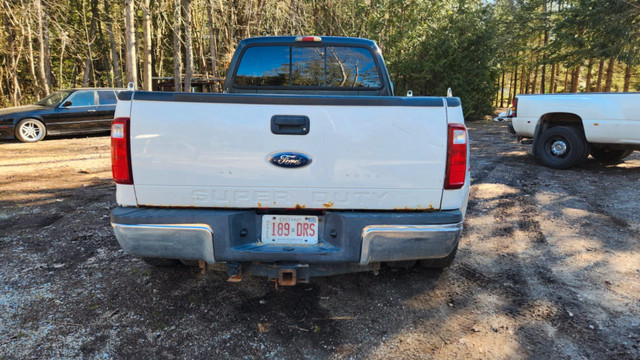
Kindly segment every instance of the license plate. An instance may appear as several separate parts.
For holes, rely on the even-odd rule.
[[[263,215],[262,220],[262,242],[276,244],[318,244],[318,216],[272,215]]]

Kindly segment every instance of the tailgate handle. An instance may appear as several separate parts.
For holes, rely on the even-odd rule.
[[[274,115],[271,119],[271,130],[273,134],[292,135],[305,135],[309,133],[310,123],[309,117],[300,115]]]

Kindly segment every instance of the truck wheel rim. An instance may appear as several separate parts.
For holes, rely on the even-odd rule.
[[[23,138],[33,141],[36,141],[43,137],[44,131],[42,125],[37,122],[33,121],[26,121],[21,125],[20,129],[20,133]]]
[[[555,139],[551,144],[551,151],[552,155],[559,157],[562,157],[566,155],[568,151],[568,146],[565,140],[563,139]]]

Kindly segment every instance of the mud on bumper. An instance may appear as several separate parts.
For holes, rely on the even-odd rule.
[[[111,222],[117,239],[125,252],[136,256],[190,260],[202,260],[210,264],[223,263],[315,264],[324,266],[333,264],[347,272],[353,272],[360,268],[365,271],[373,264],[380,262],[443,258],[450,254],[458,243],[462,227],[463,215],[459,210],[431,212],[363,212],[329,211],[319,214],[319,242],[313,245],[275,245],[260,242],[262,212],[257,210],[162,209],[118,207],[112,211]]]

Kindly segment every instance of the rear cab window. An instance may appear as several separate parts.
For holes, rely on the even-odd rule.
[[[234,80],[233,87],[249,89],[269,88],[292,89],[351,90],[374,90],[382,88],[382,81],[379,69],[372,53],[368,48],[353,46],[294,46],[272,45],[259,45],[246,48],[239,61]]]

